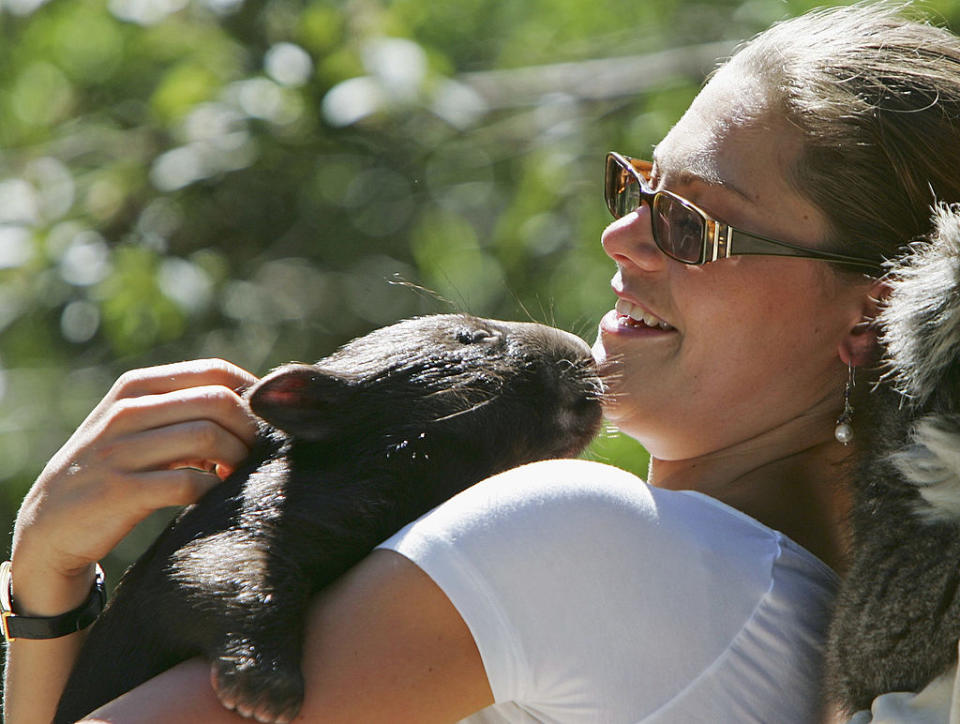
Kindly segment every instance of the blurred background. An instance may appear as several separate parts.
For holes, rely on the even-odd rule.
[[[598,319],[615,301],[608,287],[613,268],[597,241],[607,219],[600,182],[604,152],[613,149],[644,157],[682,113],[710,69],[740,40],[818,3],[797,0],[106,0],[0,0],[0,529],[5,550],[18,502],[45,463],[124,369],[200,356],[225,357],[259,374],[286,360],[316,360],[348,339],[408,315],[459,310],[487,316],[550,322],[592,340]],[[588,454],[644,474],[647,458],[640,447],[610,431]],[[160,523],[154,519],[131,536],[106,566],[112,582]],[[960,28],[960,0],[920,4],[939,22]]]

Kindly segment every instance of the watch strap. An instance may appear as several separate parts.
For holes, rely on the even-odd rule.
[[[0,628],[6,641],[11,641],[18,638],[29,639],[49,639],[61,637],[84,629],[94,622],[104,607],[106,600],[103,569],[97,564],[96,569],[96,576],[89,595],[77,608],[62,614],[50,617],[35,617],[16,614],[13,610],[11,565],[9,560],[0,565]]]

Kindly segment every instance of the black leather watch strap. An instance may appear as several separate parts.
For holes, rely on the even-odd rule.
[[[63,614],[51,617],[34,617],[19,615],[13,611],[10,562],[0,565],[0,626],[4,637],[8,642],[18,638],[29,639],[48,639],[61,637],[85,628],[94,622],[105,605],[106,597],[103,571],[97,564],[95,581],[86,600],[76,608]]]

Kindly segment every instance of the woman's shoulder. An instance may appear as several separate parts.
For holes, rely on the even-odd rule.
[[[538,560],[564,559],[569,567],[582,560],[584,566],[594,566],[598,559],[621,567],[630,562],[632,575],[650,575],[682,570],[688,580],[696,571],[758,594],[768,590],[776,567],[785,565],[815,579],[833,576],[825,565],[777,531],[699,492],[660,490],[628,472],[607,464],[584,460],[564,459],[537,462],[509,470],[478,483],[417,521],[392,539],[391,547],[413,549],[427,542],[435,549],[437,541],[448,541],[460,556],[481,555],[487,560],[495,560],[497,554],[516,562],[518,551],[535,552]]]
[[[567,693],[571,670],[583,685],[584,702],[596,700],[599,712],[615,701],[624,703],[624,712],[648,711],[689,695],[682,682],[700,681],[722,693],[728,679],[720,674],[729,666],[714,663],[745,660],[765,671],[770,658],[749,645],[759,634],[765,642],[773,630],[787,651],[820,639],[831,587],[825,567],[775,531],[704,495],[658,489],[622,469],[591,461],[557,460],[526,465],[484,480],[404,529],[383,545],[411,559],[435,581],[452,602],[473,634],[498,701],[551,700],[550,681]],[[646,693],[638,697],[623,696],[636,681],[648,682]],[[788,679],[797,674],[794,655],[781,663]]]
[[[482,519],[487,526],[503,519],[511,526],[524,516],[532,516],[547,524],[557,518],[566,530],[601,523],[606,526],[624,525],[636,536],[663,538],[672,545],[686,538],[692,544],[724,549],[730,545],[753,547],[759,550],[776,550],[788,540],[784,535],[749,516],[709,496],[692,491],[680,491],[657,488],[630,472],[605,463],[579,459],[560,459],[537,462],[511,469],[480,482],[446,504],[450,515]]]

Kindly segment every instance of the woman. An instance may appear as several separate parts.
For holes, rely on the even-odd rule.
[[[607,378],[607,417],[651,451],[648,484],[610,467],[578,460],[530,465],[483,482],[396,535],[314,603],[303,665],[308,691],[301,716],[313,721],[529,721],[804,722],[819,717],[820,655],[830,602],[844,565],[848,470],[857,450],[848,438],[848,409],[870,385],[851,387],[852,369],[870,367],[878,354],[872,320],[881,290],[876,263],[928,228],[932,198],[960,202],[960,145],[952,135],[960,104],[960,40],[945,31],[902,20],[890,9],[859,6],[805,16],[774,27],[747,45],[717,72],[655,152],[653,168],[618,155],[607,160],[606,198],[616,220],[603,232],[603,247],[615,263],[616,308],[602,318],[595,350]],[[37,480],[19,515],[13,546],[13,599],[17,613],[49,617],[74,608],[89,595],[94,565],[135,522],[156,506],[192,501],[241,459],[254,431],[233,389],[253,378],[221,362],[197,362],[124,376]],[[109,721],[235,721],[212,694],[206,662],[191,660],[105,707],[97,716]],[[10,724],[48,719],[82,633],[46,641],[16,640],[9,651],[6,711]],[[214,471],[206,474],[179,468],[192,462]]]

